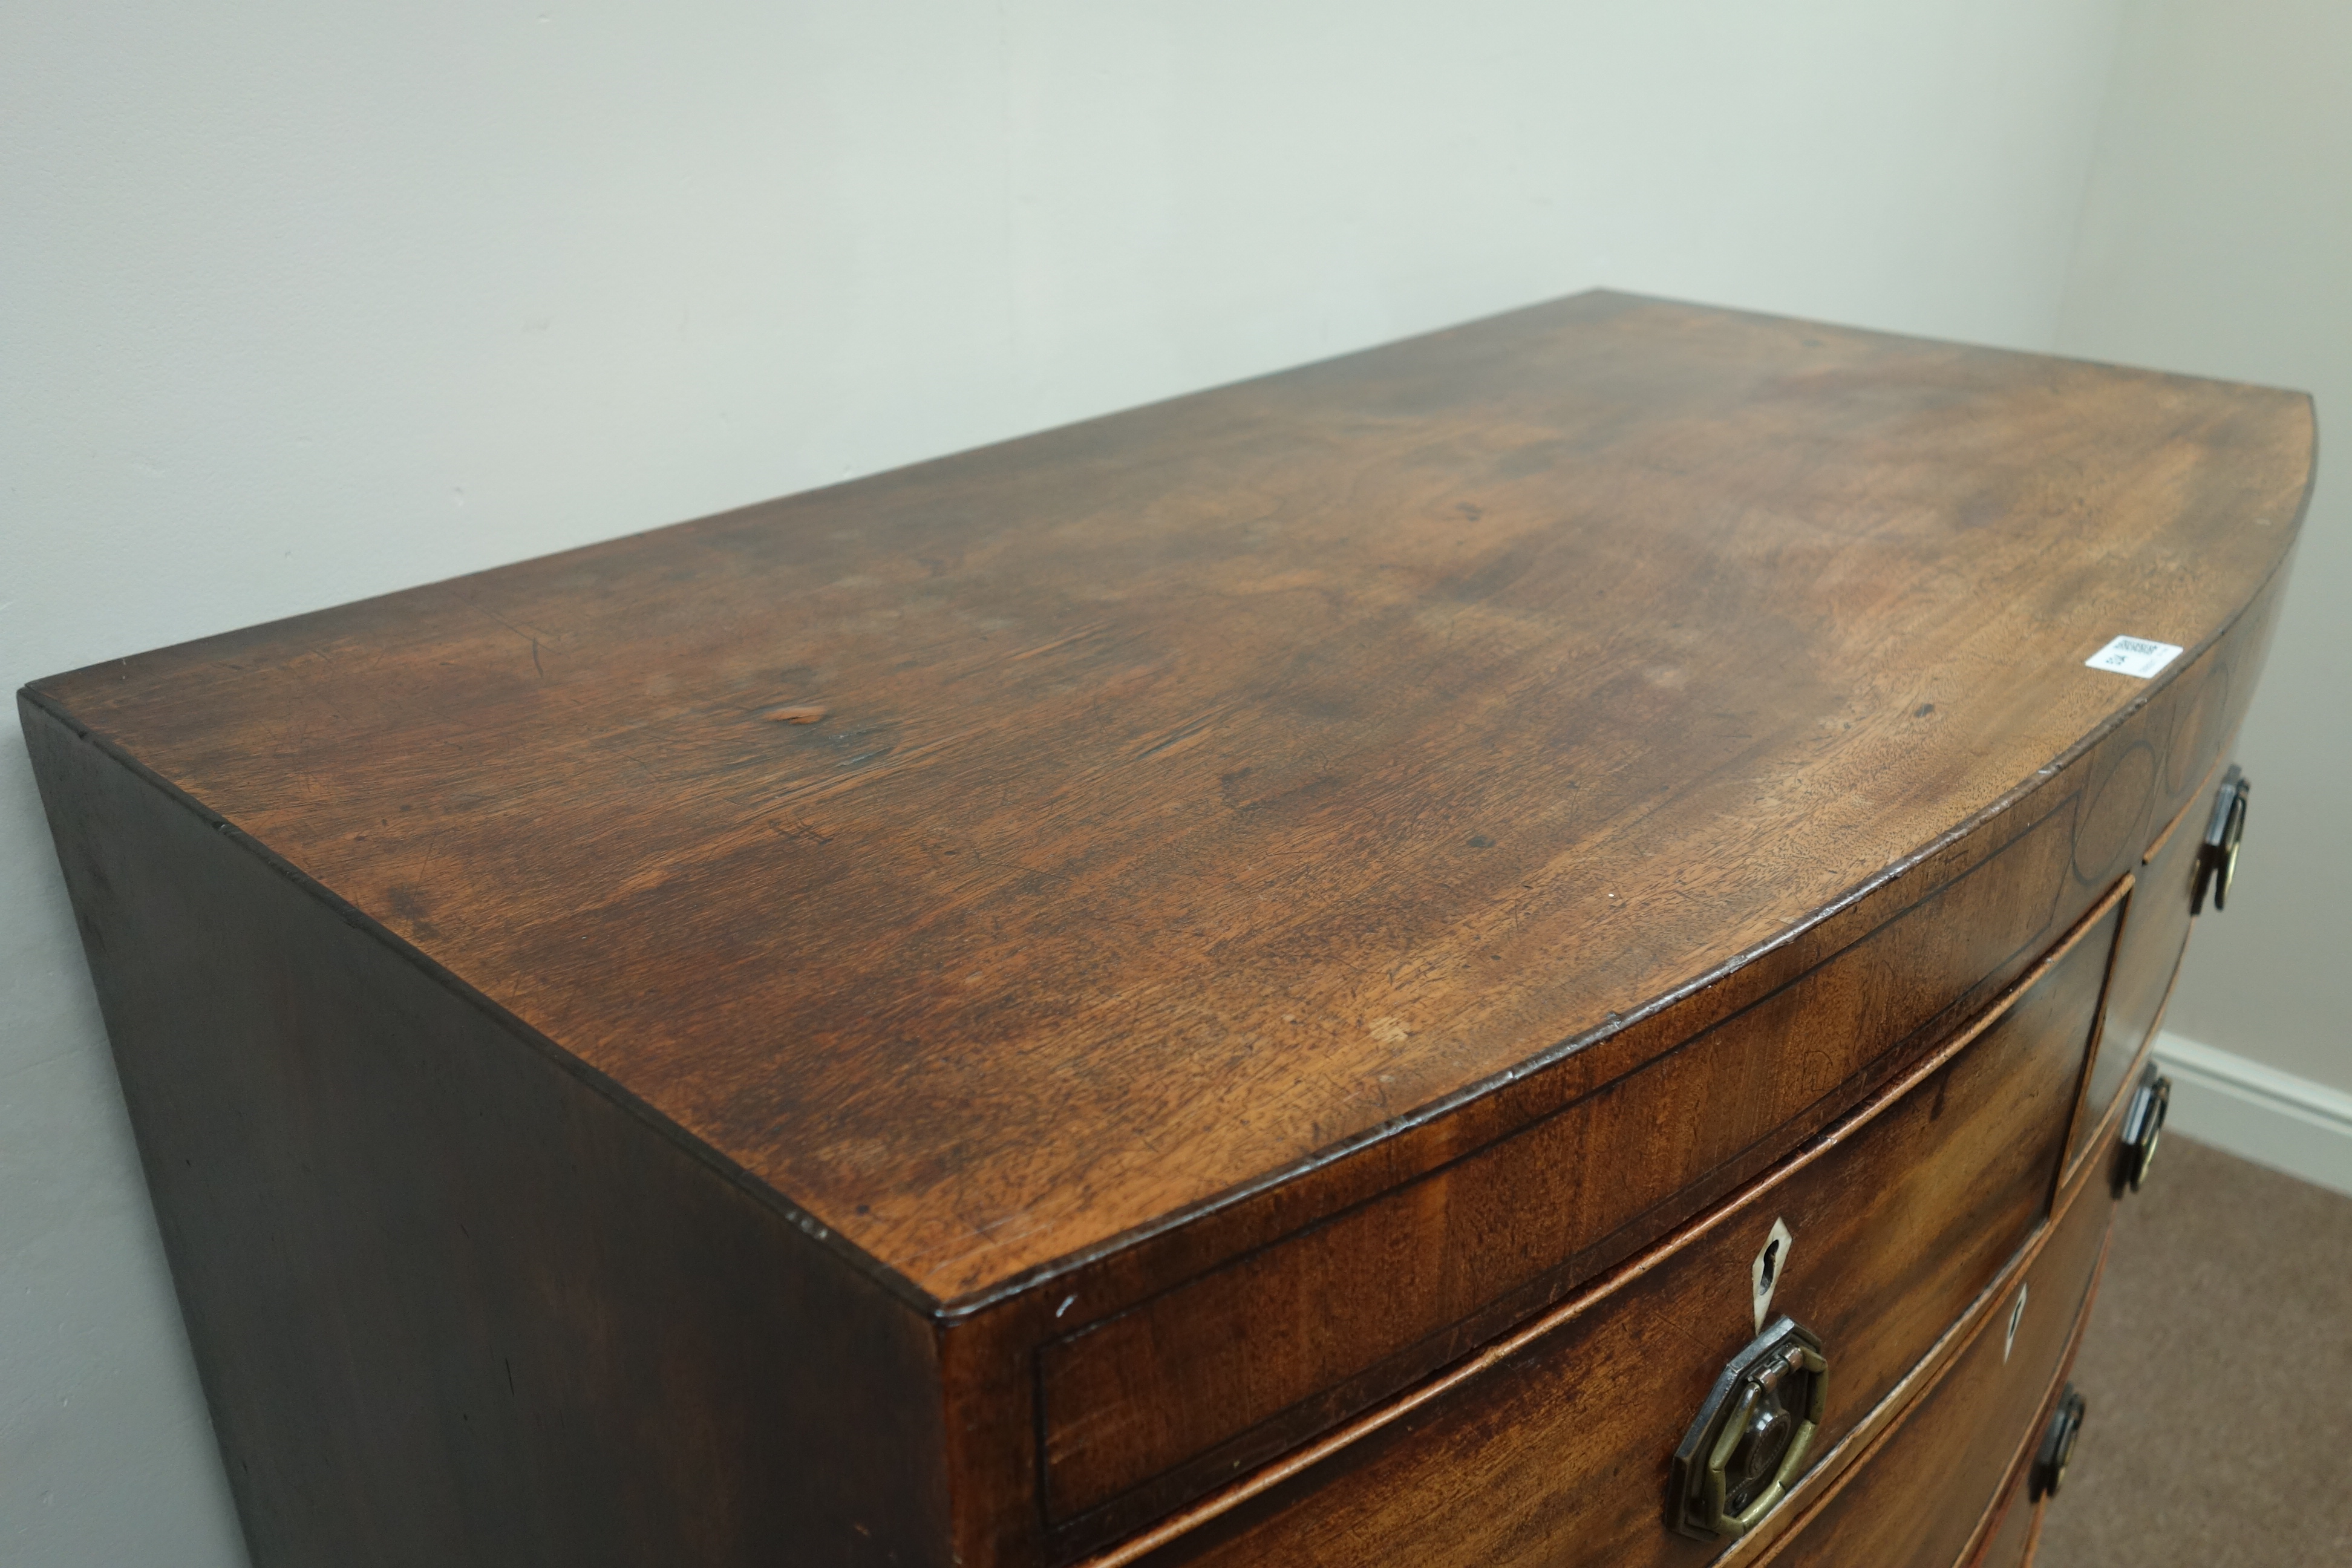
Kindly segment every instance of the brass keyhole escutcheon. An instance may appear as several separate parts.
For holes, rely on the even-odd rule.
[[[1779,1283],[1785,1272],[1790,1250],[1793,1238],[1784,1219],[1776,1218],[1763,1247],[1751,1264],[1751,1293],[1754,1329],[1760,1333],[1769,1319],[1770,1307]]]
[[[1674,1457],[1668,1520],[1678,1532],[1699,1538],[1738,1537],[1749,1531],[1783,1497],[1801,1469],[1825,1409],[1827,1360],[1819,1339],[1786,1316],[1778,1319],[1727,1363]]]

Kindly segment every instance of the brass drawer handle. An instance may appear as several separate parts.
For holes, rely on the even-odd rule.
[[[2138,1192],[2155,1156],[2168,1112],[2171,1083],[2152,1062],[2146,1068],[2126,1112],[2121,1136],[2119,1185]]]
[[[2059,1492],[2086,1409],[2086,1401],[2070,1382],[2053,1413],[2032,1465],[2029,1488],[2030,1500],[2036,1501]]]
[[[1681,1534],[1702,1538],[1738,1537],[1755,1527],[1784,1495],[1801,1469],[1825,1411],[1826,1358],[1818,1338],[1786,1316],[1779,1318],[1727,1363],[1673,1458],[1670,1523]]]
[[[2221,780],[2200,850],[2191,909],[2191,916],[2201,913],[2210,887],[2216,911],[2226,909],[2227,895],[2232,883],[2248,809],[2251,784],[2236,763],[2231,764]]]

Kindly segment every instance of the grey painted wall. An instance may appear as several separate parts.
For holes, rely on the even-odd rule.
[[[2342,1090],[2352,1090],[2352,814],[2344,808],[2352,780],[2352,481],[2344,458],[2352,412],[2352,8],[2339,0],[2140,0],[2130,8],[2108,97],[2057,342],[2066,353],[2306,389],[2317,398],[2322,464],[2263,682],[2245,722],[2237,754],[2256,785],[2232,908],[2200,923],[2166,1021],[2167,1029]]]
[[[236,6],[13,0],[0,29],[0,672],[7,681],[694,515],[1600,284],[2035,349],[2052,345],[2119,15],[2117,0],[1655,0],[1612,5],[1485,0],[1332,4],[782,5],[710,0],[658,7],[474,0],[329,7],[262,0]],[[0,1560],[21,1568],[226,1568],[241,1555],[22,750],[0,732]]]

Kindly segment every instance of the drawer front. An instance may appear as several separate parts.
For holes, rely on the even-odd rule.
[[[1633,1249],[1605,1244],[1711,1176],[1751,1176],[1790,1151],[1786,1142],[1741,1171],[1739,1158],[1811,1113],[1814,1126],[1860,1096],[1853,1081],[1990,997],[1979,986],[2048,942],[2069,860],[2075,813],[2071,797],[1992,857],[1780,989],[1643,1068],[1431,1175],[1044,1348],[1038,1364],[1047,1514],[1060,1521],[1120,1500],[1119,1515],[1139,1521],[1279,1453],[1456,1359],[1621,1261]],[[1120,1496],[1171,1470],[1178,1484]]]
[[[2011,1005],[1947,1058],[1894,1089],[1864,1117],[1821,1139],[1747,1194],[1627,1270],[1587,1300],[1569,1303],[1395,1419],[1271,1491],[1176,1540],[1156,1562],[1230,1564],[1412,1563],[1427,1564],[1695,1563],[1715,1556],[1720,1545],[1671,1534],[1663,1519],[1670,1458],[1723,1364],[1755,1334],[1751,1268],[1778,1221],[1791,1234],[1770,1312],[1789,1314],[1822,1337],[1830,1360],[1828,1406],[1814,1452],[1825,1453],[1877,1404],[1984,1289],[2045,1215],[2118,918],[2111,897]]]
[[[2007,1331],[2014,1294],[1992,1313],[1949,1372],[1768,1562],[1776,1568],[1952,1568],[1967,1550],[2014,1465],[2037,1440],[2084,1317],[2107,1236],[2114,1205],[2105,1183],[2095,1180],[2083,1186],[2025,1277],[2026,1300],[2012,1340]]]
[[[2031,1458],[2029,1454],[2026,1464],[2017,1467],[2006,1489],[1993,1530],[1970,1568],[2023,1568],[2031,1560],[2038,1530],[2040,1508],[2028,1495],[2027,1487]]]
[[[2105,1019],[2090,1073],[2083,1113],[2069,1156],[2076,1159],[2129,1079],[2129,1068],[2160,1017],[2192,926],[2191,907],[2200,843],[2222,764],[2217,763],[2201,790],[2193,795],[2147,858],[2127,902],[2124,925],[2118,939]]]

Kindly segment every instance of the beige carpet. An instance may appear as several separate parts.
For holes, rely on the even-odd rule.
[[[2090,1406],[2063,1489],[2048,1509],[2039,1568],[2352,1568],[2352,1202],[2174,1135],[2168,1134],[2144,1191],[2124,1203],[2094,1316],[2073,1375]]]

